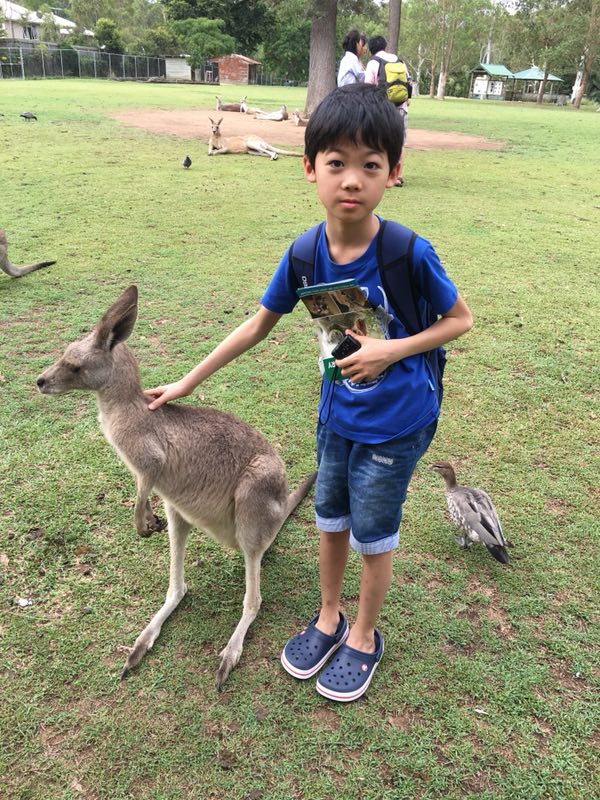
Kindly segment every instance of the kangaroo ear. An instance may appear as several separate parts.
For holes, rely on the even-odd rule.
[[[107,350],[112,350],[115,345],[127,339],[133,330],[137,316],[137,305],[138,293],[136,285],[131,285],[105,313],[95,329],[95,340],[98,347]]]

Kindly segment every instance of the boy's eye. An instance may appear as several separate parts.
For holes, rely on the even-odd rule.
[[[380,168],[380,166],[378,162],[371,161],[366,163],[365,168],[369,170],[376,170]]]
[[[341,160],[337,159],[331,159],[327,162],[329,166],[335,168],[339,168],[343,166],[343,162]]]

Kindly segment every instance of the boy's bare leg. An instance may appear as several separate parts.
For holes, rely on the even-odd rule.
[[[339,532],[320,532],[319,560],[321,595],[322,605],[316,627],[324,633],[332,635],[335,631],[339,623],[340,600],[343,578],[349,552],[349,530]]]
[[[347,645],[363,652],[374,652],[375,648],[374,633],[375,624],[382,607],[391,582],[393,550],[379,554],[363,555],[358,613],[356,621],[352,627],[347,641]]]

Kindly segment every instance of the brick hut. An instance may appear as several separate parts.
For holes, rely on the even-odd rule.
[[[218,65],[218,73],[220,83],[248,84],[256,82],[256,70],[260,62],[239,54],[231,54],[212,59],[212,62]]]

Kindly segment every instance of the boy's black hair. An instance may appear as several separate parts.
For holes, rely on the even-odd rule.
[[[351,52],[355,55],[357,55],[357,46],[359,41],[366,42],[366,35],[355,29],[353,29],[347,33],[343,40],[342,45],[342,50]]]
[[[369,39],[368,44],[370,54],[373,55],[382,50],[385,50],[387,46],[387,40],[382,36],[374,36]]]
[[[370,84],[350,84],[336,89],[324,98],[311,115],[305,131],[305,153],[313,169],[317,153],[332,149],[343,142],[363,145],[387,154],[390,170],[400,161],[404,134],[403,120],[395,107],[377,86]]]

